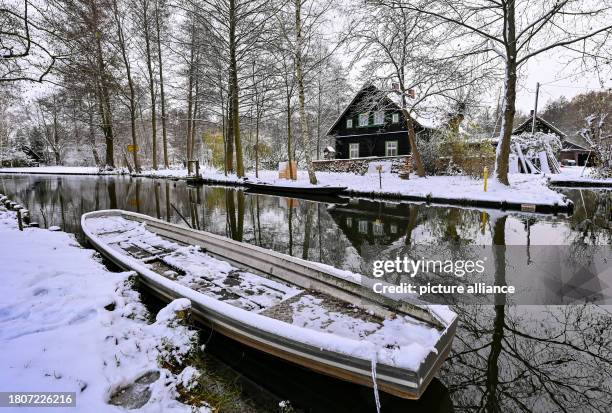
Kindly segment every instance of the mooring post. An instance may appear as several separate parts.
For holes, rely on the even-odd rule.
[[[21,213],[21,210],[17,210],[17,216],[18,226],[20,231],[23,231],[23,225]]]

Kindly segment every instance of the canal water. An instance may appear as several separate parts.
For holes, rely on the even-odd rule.
[[[80,229],[80,216],[86,212],[100,209],[119,208],[143,213],[182,225],[212,232],[302,258],[365,274],[371,274],[373,261],[394,258],[414,248],[457,251],[457,246],[503,244],[509,246],[539,246],[563,246],[579,252],[594,246],[610,246],[612,242],[612,191],[579,189],[562,191],[576,204],[573,215],[539,215],[355,198],[331,198],[316,201],[249,193],[237,188],[210,186],[192,187],[181,181],[120,177],[21,175],[0,175],[0,191],[28,208],[34,221],[45,227],[56,225],[86,245]],[[383,396],[382,412],[426,411],[431,412],[472,411],[510,412],[519,411],[583,411],[608,412],[612,403],[612,306],[575,303],[571,305],[455,305],[460,324],[450,357],[421,400],[414,402]],[[296,411],[321,412],[342,412],[375,411],[372,390],[322,376],[251,350],[218,335],[202,332],[207,342],[207,365],[212,375],[231,385],[238,402],[224,411],[279,411],[278,402],[289,399]],[[608,285],[598,285],[603,289],[612,287],[611,278]]]

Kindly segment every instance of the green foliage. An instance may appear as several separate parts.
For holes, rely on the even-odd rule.
[[[202,140],[205,148],[210,149],[212,153],[212,157],[210,161],[213,167],[220,169],[223,169],[224,165],[225,153],[224,155],[225,147],[224,141],[222,133],[217,132],[213,132],[207,131],[202,134]]]

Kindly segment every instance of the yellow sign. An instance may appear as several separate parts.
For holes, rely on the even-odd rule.
[[[137,145],[133,145],[131,144],[127,146],[128,153],[129,152],[136,152],[138,151],[138,147]]]

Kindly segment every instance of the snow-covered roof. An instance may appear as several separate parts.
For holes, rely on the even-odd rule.
[[[536,121],[541,123],[552,131],[558,135],[563,138],[567,138],[567,135],[555,126],[542,118],[536,115]],[[526,126],[532,124],[533,118],[531,115],[527,120],[518,126],[513,130],[512,134],[517,134],[521,133]]]
[[[577,148],[577,149],[581,149],[587,151],[591,151],[591,146],[579,133],[573,136],[569,136],[565,137],[564,142],[564,149],[576,149],[568,146],[573,146]]]
[[[387,92],[380,89],[370,82],[363,85],[333,123],[325,135],[332,135],[332,131],[336,128],[341,119],[345,116],[349,109],[354,106],[358,98],[362,97],[363,92],[367,89],[371,88],[376,95],[377,100],[372,102],[372,107],[387,99],[389,103],[384,106],[391,106],[391,108],[399,110],[402,108],[401,94],[396,91],[391,91]],[[417,114],[413,112],[409,115],[420,127],[432,129],[439,127],[439,120],[432,114],[426,113],[424,110],[423,113]],[[409,97],[405,98],[410,101]]]

